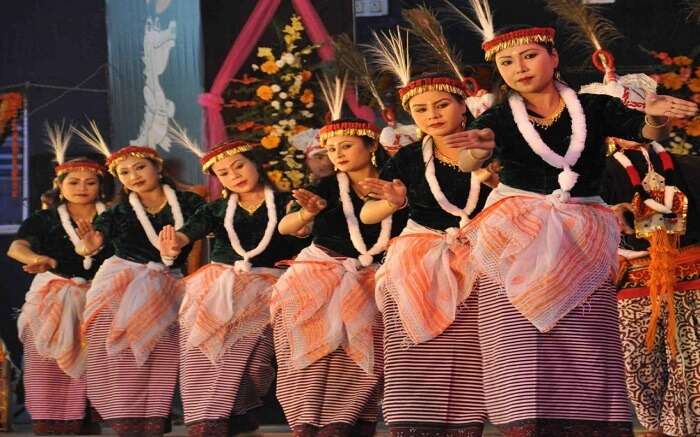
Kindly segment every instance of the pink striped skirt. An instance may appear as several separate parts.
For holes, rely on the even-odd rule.
[[[61,370],[55,361],[41,356],[35,348],[31,328],[27,328],[21,340],[24,345],[24,369],[25,405],[31,417],[34,431],[38,434],[44,434],[51,430],[61,434],[76,434],[83,430],[87,407],[86,384],[84,375],[77,379],[73,379]]]
[[[385,353],[385,385],[383,405],[384,419],[389,425],[393,435],[420,436],[480,436],[486,417],[482,384],[481,356],[479,345],[477,318],[479,306],[477,293],[473,293],[459,308],[454,321],[443,333],[426,342],[415,345],[405,345],[405,332],[402,328],[396,303],[386,293],[384,297]]]
[[[484,392],[486,407],[490,421],[498,426],[507,436],[536,435],[597,436],[613,437],[632,436],[631,415],[625,388],[623,359],[618,328],[615,286],[608,282],[594,292],[586,302],[569,313],[549,332],[541,333],[512,306],[498,283],[481,280],[479,286],[479,335],[483,360]]]
[[[226,351],[215,365],[197,348],[186,349],[187,335],[180,335],[180,351],[181,392],[185,413],[185,422],[188,427],[188,434],[208,436],[220,435],[220,430],[224,430],[223,436],[247,431],[251,429],[232,429],[231,425],[241,422],[234,419],[238,416],[245,416],[249,411],[262,405],[262,398],[268,391],[274,378],[274,348],[271,327],[267,327],[259,336],[242,338]]]
[[[290,361],[290,350],[280,311],[274,319],[274,337],[275,351],[278,364],[277,385],[277,396],[290,426],[296,436],[316,435],[317,434],[359,437],[373,435],[379,412],[379,402],[382,394],[383,374],[382,343],[382,324],[379,316],[375,322],[373,332],[375,356],[373,374],[367,374],[340,348],[300,370],[293,368]]]
[[[161,435],[170,429],[169,417],[178,373],[178,324],[172,324],[162,335],[143,366],[138,366],[129,348],[113,356],[108,355],[105,346],[105,342],[111,327],[113,316],[111,309],[105,308],[94,319],[87,328],[86,334],[88,343],[87,372],[87,393],[90,401],[100,415],[119,435]]]

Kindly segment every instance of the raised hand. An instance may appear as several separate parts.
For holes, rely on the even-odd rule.
[[[362,189],[370,193],[369,195],[374,198],[388,201],[389,203],[398,208],[405,204],[407,189],[401,180],[395,179],[391,182],[376,178],[366,178],[359,182],[359,184]]]
[[[495,148],[495,134],[491,129],[487,128],[483,129],[477,129],[462,131],[443,137],[443,144],[451,148],[462,149],[482,149],[489,152]]]
[[[57,261],[53,258],[46,256],[40,255],[35,257],[30,263],[26,264],[22,267],[25,272],[32,274],[36,274],[46,272],[46,271],[57,267]]]
[[[621,203],[611,206],[610,208],[616,216],[617,220],[622,232],[627,235],[630,235],[635,233],[634,229],[630,226],[625,215],[625,212],[633,213],[633,209],[631,203]]]
[[[102,234],[94,229],[91,221],[82,219],[84,220],[77,220],[77,233],[82,242],[83,246],[81,255],[91,254],[98,250],[103,244],[103,239]]]
[[[327,203],[324,199],[317,195],[307,190],[303,189],[297,189],[292,192],[293,197],[294,197],[301,207],[309,213],[315,216],[327,207]]]
[[[181,246],[178,240],[175,229],[172,225],[165,225],[161,230],[159,234],[159,240],[160,252],[161,256],[172,258],[176,258],[180,254],[181,250]]]
[[[698,105],[693,102],[666,95],[661,95],[651,94],[647,96],[645,104],[645,112],[647,115],[663,117],[680,118],[687,118],[696,115],[698,111]]]

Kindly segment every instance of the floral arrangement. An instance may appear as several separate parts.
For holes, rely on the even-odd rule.
[[[260,143],[268,156],[267,174],[279,189],[287,190],[301,186],[305,181],[304,154],[292,146],[289,140],[295,135],[322,123],[322,111],[317,103],[317,88],[309,64],[317,47],[306,43],[303,32],[304,27],[299,16],[292,15],[288,24],[281,29],[280,47],[258,47],[256,55],[258,62],[251,64],[251,73],[232,80],[225,96],[224,115],[229,136]]]
[[[659,93],[672,95],[700,103],[700,68],[691,57],[683,56],[671,56],[665,52],[653,52],[654,56],[662,64],[668,67],[669,71],[651,76],[659,83]],[[680,155],[700,155],[700,115],[690,119],[671,119],[672,131],[665,145],[669,152]]]

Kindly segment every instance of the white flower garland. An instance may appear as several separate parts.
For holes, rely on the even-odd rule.
[[[392,214],[381,221],[381,225],[379,237],[373,246],[368,250],[360,231],[358,222],[350,196],[350,186],[349,179],[346,173],[339,171],[336,175],[339,187],[340,198],[344,215],[347,223],[351,241],[354,247],[360,254],[358,260],[363,267],[371,265],[373,261],[373,256],[378,254],[385,250],[390,239],[392,224]]]
[[[570,195],[569,193],[576,183],[579,175],[571,169],[577,162],[585,146],[587,130],[585,114],[575,91],[563,84],[555,81],[555,85],[563,100],[572,120],[572,133],[570,143],[566,153],[563,157],[555,152],[545,144],[541,137],[529,120],[524,101],[519,94],[513,92],[509,99],[509,103],[515,122],[520,133],[533,151],[547,163],[552,166],[563,170],[558,177],[560,189],[554,191],[552,195],[562,201],[566,202]]]
[[[84,244],[78,235],[76,230],[71,223],[71,219],[69,213],[65,204],[61,204],[56,208],[63,228],[78,254],[84,249]],[[83,257],[83,266],[84,270],[89,270],[92,266],[92,256],[88,255]],[[98,201],[95,205],[98,215],[104,212],[106,208],[104,204]]]
[[[262,253],[269,245],[274,234],[277,224],[277,217],[276,208],[274,200],[274,191],[270,188],[266,186],[264,190],[268,221],[265,231],[261,240],[254,249],[247,251],[242,247],[233,223],[234,217],[238,204],[238,194],[234,193],[229,198],[224,221],[224,226],[228,234],[231,246],[235,252],[244,259],[234,262],[234,269],[238,272],[251,272],[252,265],[249,260]]]
[[[137,194],[133,191],[129,196],[129,201],[149,241],[156,249],[160,250],[158,237],[152,224],[148,218],[145,210]],[[184,219],[175,190],[168,185],[162,186],[168,204],[169,204],[174,221],[175,230],[181,228],[184,224]],[[161,257],[161,259],[166,266],[171,266],[175,260],[167,257]]]
[[[479,198],[481,183],[475,172],[472,172],[470,178],[470,189],[465,207],[461,209],[452,204],[446,197],[442,190],[436,177],[435,170],[433,150],[433,142],[432,137],[426,136],[423,141],[422,150],[423,160],[426,166],[425,173],[425,177],[431,192],[441,208],[446,212],[452,215],[460,218],[459,226],[463,227],[470,221],[469,216],[476,208]]]

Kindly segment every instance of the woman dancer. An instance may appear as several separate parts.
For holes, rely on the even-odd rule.
[[[399,91],[403,107],[425,135],[422,141],[403,147],[385,166],[379,179],[366,179],[360,185],[382,200],[368,202],[362,210],[362,222],[373,223],[389,214],[399,205],[407,204],[410,220],[400,236],[392,241],[385,260],[377,275],[377,300],[383,313],[385,360],[385,389],[383,413],[393,436],[480,436],[486,419],[483,402],[480,352],[478,347],[476,294],[468,295],[462,266],[466,263],[467,250],[455,237],[460,226],[465,225],[479,208],[480,180],[477,175],[461,171],[458,165],[460,147],[483,143],[486,148],[492,140],[488,131],[464,131],[470,117],[466,103],[467,91],[462,82],[448,75],[433,75],[411,79],[406,58],[407,48],[398,32],[376,40],[387,63],[406,67],[395,71],[403,86]],[[392,40],[394,48],[406,47],[404,52],[390,49]]]
[[[604,139],[607,134],[635,140],[659,138],[667,132],[668,117],[687,117],[698,111],[695,104],[670,97],[660,96],[647,99],[645,113],[626,109],[620,100],[604,95],[579,95],[557,78],[558,57],[554,44],[554,28],[514,27],[494,33],[487,2],[473,2],[479,11],[486,60],[492,59],[509,92],[507,101],[492,108],[472,123],[473,128],[492,128],[496,136],[495,158],[501,162],[500,184],[490,195],[488,208],[461,232],[470,247],[470,261],[464,266],[472,280],[479,279],[479,330],[484,372],[484,394],[489,417],[506,436],[565,435],[632,436],[632,430],[626,394],[616,312],[615,291],[611,276],[617,265],[618,228],[614,216],[598,196],[606,149]]]
[[[291,259],[307,244],[306,239],[279,235],[277,223],[285,214],[292,197],[286,193],[275,193],[262,168],[262,162],[253,144],[241,141],[229,140],[205,154],[190,140],[182,129],[173,129],[174,141],[181,143],[200,157],[203,172],[217,177],[224,188],[225,196],[202,206],[177,232],[171,224],[164,227],[160,235],[161,255],[176,257],[182,247],[213,232],[211,262],[184,279],[185,296],[180,311],[180,368],[182,397],[189,436],[227,436],[256,430],[258,424],[249,412],[262,404],[261,398],[266,394],[274,377],[274,349],[270,324],[270,289],[284,270],[274,267],[279,261]]]
[[[402,226],[402,217],[386,217],[379,226],[359,224],[358,215],[368,192],[359,187],[360,180],[379,174],[371,159],[377,149],[378,129],[370,123],[359,120],[339,120],[345,84],[336,79],[335,90],[326,82],[323,89],[334,120],[320,130],[321,145],[327,149],[329,157],[337,169],[337,173],[322,179],[314,188],[295,190],[294,195],[301,208],[285,217],[278,226],[282,234],[294,234],[313,221],[313,244],[302,251],[274,287],[272,302],[274,325],[275,351],[279,365],[277,395],[295,436],[372,436],[375,430],[383,382],[382,325],[373,297],[375,266],[391,237],[399,232]]]
[[[111,249],[105,249],[91,256],[84,256],[85,248],[76,230],[76,222],[83,220],[92,222],[106,207],[102,204],[104,169],[98,162],[82,158],[65,161],[65,152],[70,140],[70,134],[57,126],[46,129],[56,157],[54,192],[57,202],[52,208],[36,212],[23,222],[7,253],[12,258],[22,263],[25,271],[36,275],[28,292],[18,322],[19,335],[24,345],[24,381],[26,397],[26,407],[32,419],[32,429],[36,435],[58,434],[99,433],[99,426],[90,423],[84,373],[86,357],[83,349],[80,328],[89,283],[104,260],[112,254]]]
[[[162,160],[156,151],[147,147],[128,146],[108,155],[108,170],[120,180],[124,191],[121,201],[101,215],[94,226],[86,222],[79,223],[80,231],[88,250],[95,250],[108,242],[114,246],[115,255],[104,262],[96,275],[88,292],[83,327],[86,333],[88,358],[87,383],[88,396],[99,413],[119,435],[159,436],[170,428],[169,416],[178,370],[178,335],[177,316],[182,296],[182,287],[177,278],[192,245],[184,248],[176,258],[160,257],[158,233],[165,225],[182,226],[204,202],[202,198],[194,193],[176,191],[162,173]],[[93,133],[81,132],[83,139],[107,155],[109,150],[93,123]]]

